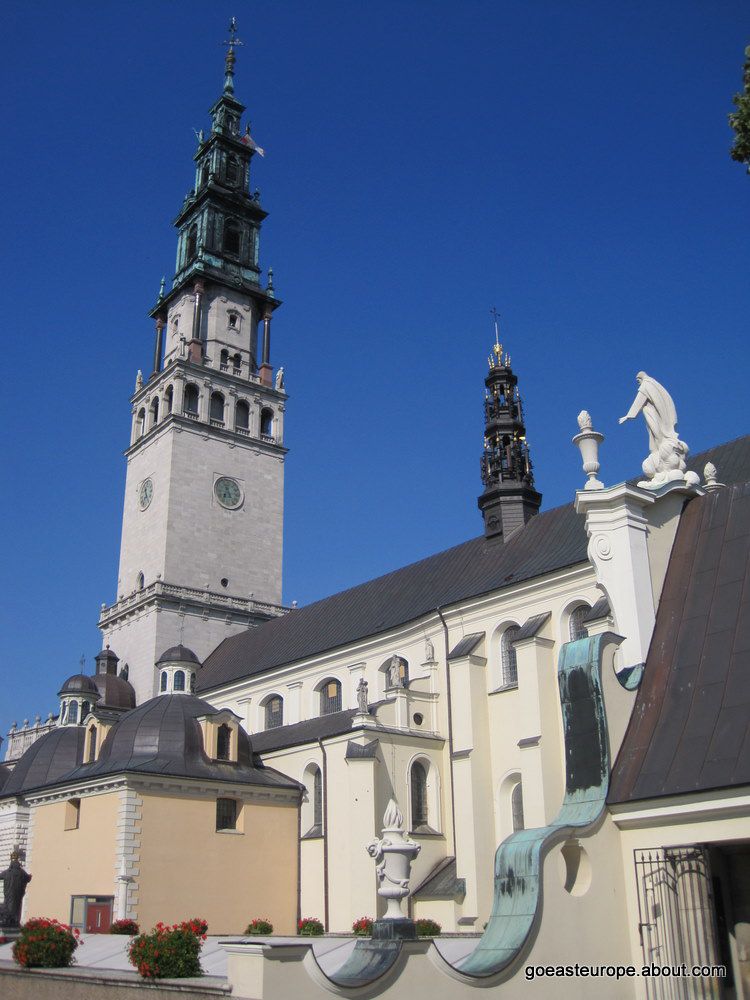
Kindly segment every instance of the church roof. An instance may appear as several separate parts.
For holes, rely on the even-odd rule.
[[[123,678],[111,673],[99,673],[93,676],[93,680],[100,695],[99,708],[131,709],[135,707],[136,701],[135,691],[131,684]]]
[[[613,804],[750,784],[750,520],[750,482],[744,482],[690,501],[682,517],[670,558],[644,674],[624,740],[612,773],[608,802]]]
[[[57,695],[70,694],[84,694],[98,696],[99,692],[93,678],[81,673],[70,676],[63,684]]]
[[[415,620],[442,608],[586,561],[587,540],[583,520],[569,503],[534,516],[506,542],[491,542],[481,536],[380,577],[298,609],[224,640],[206,659],[196,687],[202,692],[361,640]],[[750,478],[750,435],[693,456],[687,466],[700,473],[708,460],[717,466],[721,481],[728,483]]]
[[[65,726],[56,728],[37,739],[23,754],[13,769],[9,778],[0,791],[0,796],[18,795],[31,789],[58,782],[61,776],[75,768],[82,758],[85,738],[85,729],[80,726]]]
[[[12,772],[10,768],[3,764],[0,764],[0,792],[1,794],[4,787]]]
[[[184,662],[196,663],[200,667],[200,661],[196,654],[189,648],[179,644],[168,649],[157,659],[157,664],[171,662],[169,663]]]
[[[115,773],[136,772],[226,781],[236,783],[297,788],[297,783],[272,769],[254,765],[250,740],[241,727],[238,734],[238,761],[233,763],[211,760],[204,751],[201,729],[197,718],[216,715],[216,708],[201,699],[187,694],[159,695],[122,716],[106,736],[96,762],[79,766],[60,780],[81,780]]]

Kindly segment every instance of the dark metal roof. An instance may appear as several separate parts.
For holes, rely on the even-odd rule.
[[[412,894],[414,898],[452,898],[465,895],[466,889],[466,882],[464,878],[457,878],[456,857],[447,857],[438,862],[423,881],[419,884]]]
[[[3,764],[0,764],[0,793],[2,793],[4,787],[12,772],[10,768]]]
[[[352,643],[414,620],[441,608],[585,561],[588,555],[584,521],[570,504],[538,514],[506,542],[489,542],[482,536],[294,611],[224,640],[205,661],[196,687],[202,692]],[[750,478],[750,435],[694,456],[687,465],[701,474],[706,461],[713,461],[724,483]]]
[[[282,748],[296,746],[351,732],[353,719],[359,709],[353,709],[314,718],[295,724],[278,727],[254,734],[252,738],[253,752],[258,753],[267,753]]]
[[[85,730],[80,726],[63,726],[43,735],[26,750],[13,769],[0,794],[4,796],[21,794],[31,789],[54,783],[64,774],[74,768],[82,759],[85,735]]]
[[[135,707],[136,703],[135,691],[129,682],[113,673],[99,673],[94,676],[93,680],[100,695],[99,707],[126,709],[131,709]]]
[[[99,692],[93,678],[83,674],[79,673],[71,676],[64,682],[58,693],[59,696],[65,694],[82,694],[98,696]]]
[[[551,612],[546,612],[530,617],[521,627],[518,633],[513,640],[514,643],[537,635],[551,617]]]
[[[609,803],[618,803],[750,784],[750,484],[745,482],[690,501],[682,517],[670,558],[644,674],[625,737],[612,774]],[[720,477],[726,481],[732,475],[717,461]]]
[[[599,619],[604,618],[610,615],[611,611],[607,596],[600,598],[582,618],[581,621],[583,625],[593,622]]]
[[[455,659],[469,655],[481,642],[485,637],[485,632],[471,634],[464,636],[448,654],[448,660]]]
[[[352,740],[348,741],[345,757],[347,760],[354,759],[376,759],[380,740],[374,739],[362,745],[356,743]]]
[[[158,664],[166,662],[189,662],[194,663],[200,666],[200,661],[195,653],[189,648],[179,644],[168,649],[163,653],[156,662]]]

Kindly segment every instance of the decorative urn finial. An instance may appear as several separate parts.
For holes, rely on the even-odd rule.
[[[383,920],[377,924],[393,921],[399,922],[399,926],[404,925],[403,932],[395,936],[413,937],[413,922],[406,919],[401,909],[401,901],[409,895],[409,885],[412,863],[422,847],[404,835],[402,814],[396,800],[390,799],[383,818],[383,836],[378,840],[373,840],[366,848],[371,857],[376,861],[376,871],[379,882],[378,894],[387,901],[387,908]],[[386,932],[375,936],[389,936],[385,927]]]
[[[572,440],[579,448],[583,461],[583,469],[589,477],[584,487],[585,491],[603,489],[603,483],[596,478],[600,468],[598,456],[599,446],[604,439],[603,435],[593,429],[592,419],[588,411],[582,409],[577,418],[580,431]]]
[[[718,481],[718,475],[716,467],[712,462],[707,462],[704,468],[704,489],[709,492],[715,491],[720,489],[725,488],[725,484]]]

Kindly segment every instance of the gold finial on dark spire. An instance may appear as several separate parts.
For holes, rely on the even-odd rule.
[[[229,24],[229,30],[230,38],[220,44],[228,47],[225,63],[225,70],[224,93],[234,93],[233,77],[236,58],[234,50],[236,46],[240,46],[245,43],[236,37],[237,25],[236,18],[232,17]]]

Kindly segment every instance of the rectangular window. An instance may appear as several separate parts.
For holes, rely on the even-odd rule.
[[[222,798],[217,799],[216,820],[216,831],[237,830],[238,807],[238,803],[236,799]]]
[[[80,799],[76,798],[72,798],[67,801],[65,805],[64,830],[68,831],[78,829],[80,824]]]

